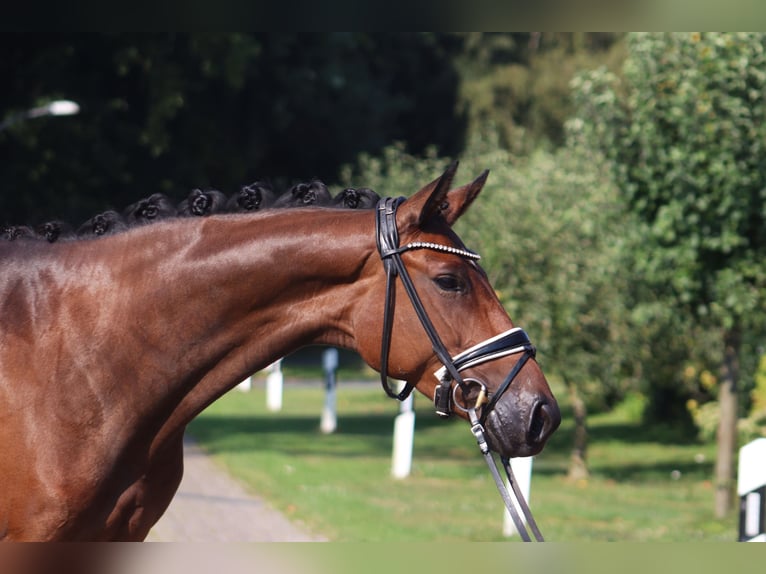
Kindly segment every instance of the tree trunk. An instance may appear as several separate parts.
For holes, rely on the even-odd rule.
[[[587,412],[585,404],[578,391],[577,386],[565,377],[565,383],[568,389],[573,410],[574,422],[574,434],[573,447],[571,453],[568,474],[568,479],[572,481],[584,480],[588,478],[589,474],[586,457],[587,447],[587,431],[586,420]]]
[[[717,455],[714,480],[715,488],[715,518],[725,518],[733,508],[734,492],[734,467],[737,445],[738,393],[739,358],[740,340],[737,328],[727,331],[724,335],[724,360],[722,368],[719,396],[719,405],[720,417],[717,435]]]

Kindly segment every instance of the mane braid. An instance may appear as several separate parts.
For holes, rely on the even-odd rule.
[[[448,246],[429,242],[413,242],[401,247],[397,251],[400,253],[414,249],[429,249],[443,252],[457,255],[469,259],[477,261],[481,259],[481,256],[477,253],[471,251]]]
[[[247,213],[281,207],[285,208],[315,206],[345,210],[360,209],[373,209],[380,196],[370,188],[347,188],[333,197],[325,184],[316,179],[309,182],[297,184],[278,197],[267,182],[259,181],[241,187],[240,191],[229,197],[214,188],[194,188],[187,197],[176,206],[171,198],[162,193],[155,193],[130,205],[121,212],[110,209],[92,217],[75,229],[63,221],[54,220],[41,225],[35,229],[26,225],[0,225],[0,243],[10,242],[18,239],[31,240],[46,240],[51,243],[65,239],[88,240],[124,232],[131,228],[177,217],[200,216],[204,217],[214,214]],[[476,258],[467,252],[463,252],[465,257]]]

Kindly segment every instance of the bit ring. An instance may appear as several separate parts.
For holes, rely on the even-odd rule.
[[[460,385],[454,385],[452,393],[453,403],[454,406],[461,411],[467,413],[480,407],[488,401],[488,392],[485,384],[474,378],[466,378],[462,380],[466,388],[472,385],[478,385],[480,389],[476,402],[474,406],[466,408],[462,406],[456,395],[457,390],[459,389],[463,391],[464,387]]]

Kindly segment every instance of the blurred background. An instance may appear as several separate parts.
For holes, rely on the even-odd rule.
[[[36,224],[55,218],[78,224],[104,209],[118,209],[158,191],[180,201],[194,187],[213,187],[230,194],[254,180],[269,180],[279,189],[317,176],[336,193],[345,186],[370,187],[382,195],[409,195],[441,173],[451,159],[460,159],[459,183],[491,169],[486,191],[457,226],[461,237],[484,256],[482,262],[514,322],[526,329],[539,348],[538,358],[565,405],[565,422],[537,466],[548,476],[538,496],[552,501],[546,521],[562,539],[576,539],[591,524],[590,539],[735,538],[736,529],[735,459],[739,445],[766,435],[766,169],[766,36],[762,34],[650,33],[512,33],[0,34],[0,224]],[[76,113],[60,116],[30,112],[60,99],[76,103]],[[196,431],[215,452],[215,427],[202,421]],[[668,511],[663,530],[647,513],[659,500]],[[371,378],[350,357],[348,378]],[[626,501],[634,501],[634,515],[623,517]],[[611,501],[582,495],[611,493]],[[320,509],[312,519],[323,529]]]
[[[341,166],[354,163],[361,152],[377,155],[394,142],[404,142],[409,152],[418,155],[434,145],[444,157],[458,157],[482,122],[496,124],[505,147],[516,152],[562,143],[563,122],[570,108],[566,88],[578,63],[594,66],[607,61],[619,36],[611,34],[341,34],[3,34],[0,38],[0,70],[4,79],[0,102],[0,120],[56,99],[69,99],[80,105],[80,114],[65,120],[49,117],[13,123],[0,133],[0,220],[33,223],[45,218],[85,219],[107,204],[119,208],[155,191],[183,197],[192,187],[215,186],[228,192],[259,178],[286,184],[315,177],[337,183]]]

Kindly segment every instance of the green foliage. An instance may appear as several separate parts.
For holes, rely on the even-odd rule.
[[[605,153],[627,207],[637,216],[641,240],[631,247],[632,265],[642,280],[634,287],[636,324],[646,332],[648,344],[643,377],[650,393],[649,417],[663,420],[684,415],[679,408],[685,399],[700,431],[709,434],[725,415],[722,425],[732,429],[737,412],[719,413],[717,403],[705,404],[713,393],[713,387],[683,373],[719,372],[712,364],[722,364],[725,344],[732,341],[735,356],[746,350],[755,358],[754,342],[763,339],[766,308],[766,184],[766,123],[766,59],[764,34],[681,33],[675,34],[629,34],[622,79],[603,68],[580,76],[573,82],[577,117],[569,123],[574,138]],[[748,389],[753,360],[743,356],[744,389]],[[735,371],[730,384],[737,384]],[[739,431],[752,434],[752,428]]]
[[[666,286],[674,300],[699,315],[711,315],[727,328],[763,317],[766,269],[762,264],[766,250],[766,149],[763,144],[766,133],[766,58],[763,34],[636,34],[629,36],[623,82],[603,70],[580,77],[575,84],[579,123],[586,139],[612,159],[617,182],[633,212],[645,222],[645,248],[634,258],[641,272],[659,286]]]
[[[750,413],[740,421],[739,429],[743,442],[747,442],[755,438],[762,437],[766,437],[766,354],[761,354],[758,363],[754,376],[754,383],[750,393],[751,404]]]
[[[528,329],[540,348],[542,362],[546,369],[578,384],[580,392],[603,405],[610,405],[625,392],[627,356],[622,352],[629,332],[628,315],[622,301],[628,275],[620,272],[621,249],[625,227],[615,201],[616,191],[601,174],[599,157],[578,150],[562,149],[555,153],[538,152],[512,168],[507,161],[493,165],[492,187],[468,215],[464,223],[468,239],[474,238],[486,254],[486,266],[513,320]]]
[[[529,154],[538,146],[560,145],[564,139],[564,123],[572,110],[569,81],[580,69],[592,69],[602,65],[615,69],[623,56],[621,34],[586,33],[474,33],[458,36],[462,41],[462,49],[456,55],[456,65],[462,78],[460,96],[461,106],[467,117],[469,136],[481,132],[489,123],[498,132],[498,145],[515,153]]]
[[[437,149],[431,145],[421,157],[409,153],[404,142],[397,142],[381,150],[381,155],[360,154],[355,162],[344,165],[340,171],[340,183],[344,186],[370,187],[382,195],[394,197],[411,195],[428,182],[441,174],[446,166],[447,160],[439,156]]]
[[[761,411],[766,411],[766,355],[761,355],[758,366],[754,377],[755,381],[753,392],[753,401],[755,409]]]

